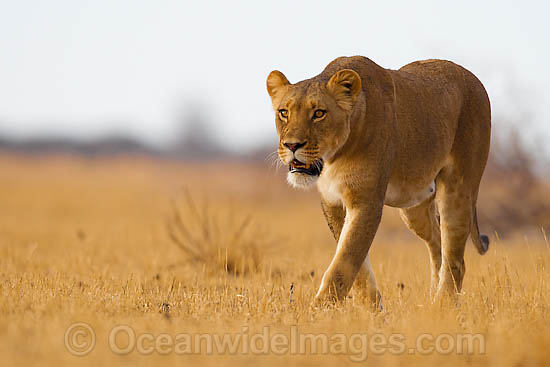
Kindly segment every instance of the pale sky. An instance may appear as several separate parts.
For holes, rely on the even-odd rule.
[[[174,138],[176,122],[185,111],[185,101],[194,101],[204,107],[220,139],[231,149],[252,148],[273,140],[275,130],[270,101],[265,88],[266,75],[273,69],[281,70],[292,83],[316,75],[333,59],[342,55],[365,55],[383,67],[396,68],[415,60],[430,58],[450,59],[468,68],[480,78],[488,90],[496,122],[505,120],[534,123],[528,128],[538,136],[549,139],[550,71],[550,25],[547,19],[550,9],[546,2],[522,1],[286,1],[129,1],[106,0],[83,1],[71,0],[0,1],[0,134],[24,137],[46,134],[88,138],[112,132],[130,133],[154,144],[162,144]]]

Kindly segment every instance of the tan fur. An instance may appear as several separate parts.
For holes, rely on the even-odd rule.
[[[438,295],[460,293],[465,270],[463,256],[466,241],[471,232],[473,241],[480,253],[484,253],[488,246],[487,236],[480,236],[475,211],[478,189],[489,151],[491,122],[489,99],[481,82],[469,71],[449,61],[429,60],[411,63],[398,70],[383,69],[366,57],[340,57],[329,64],[320,75],[291,85],[281,72],[275,71],[268,76],[267,84],[276,114],[276,123],[280,142],[278,150],[280,158],[287,165],[295,158],[307,164],[323,158],[324,167],[319,178],[299,173],[289,173],[289,182],[295,186],[304,187],[316,182],[322,198],[323,210],[338,244],[333,260],[324,275],[316,299],[320,302],[329,299],[340,299],[346,296],[358,274],[358,283],[367,284],[371,289],[367,294],[371,302],[377,303],[374,277],[364,263],[381,218],[383,206],[388,205],[401,208],[402,217],[410,229],[426,243],[430,252],[432,291]],[[306,144],[294,153],[286,147],[285,142]],[[312,115],[318,109],[326,110],[326,115],[317,122]],[[288,111],[286,118],[279,113],[281,109]]]

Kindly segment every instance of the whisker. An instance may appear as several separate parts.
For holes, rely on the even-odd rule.
[[[314,163],[315,166],[318,171],[321,171],[322,169],[322,162],[320,160],[316,160]]]
[[[269,162],[275,157],[276,159],[277,157],[278,152],[276,151],[274,151],[270,153],[266,156],[265,160]]]
[[[273,169],[277,170],[282,167],[283,167],[283,163],[279,158],[278,152],[274,151],[267,155],[266,159],[265,159],[268,163],[269,167],[269,171]]]

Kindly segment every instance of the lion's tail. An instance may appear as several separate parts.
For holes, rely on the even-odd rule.
[[[489,246],[489,236],[482,234],[480,234],[479,229],[477,217],[477,211],[475,207],[474,207],[472,219],[472,224],[471,237],[474,244],[479,254],[481,255],[485,254],[488,250]]]

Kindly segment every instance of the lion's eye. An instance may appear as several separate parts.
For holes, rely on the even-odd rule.
[[[279,115],[282,120],[283,118],[283,120],[288,118],[288,110],[284,109],[281,109],[277,112],[279,112]]]
[[[314,113],[314,119],[319,119],[323,118],[326,114],[326,111],[321,109],[316,109]]]

